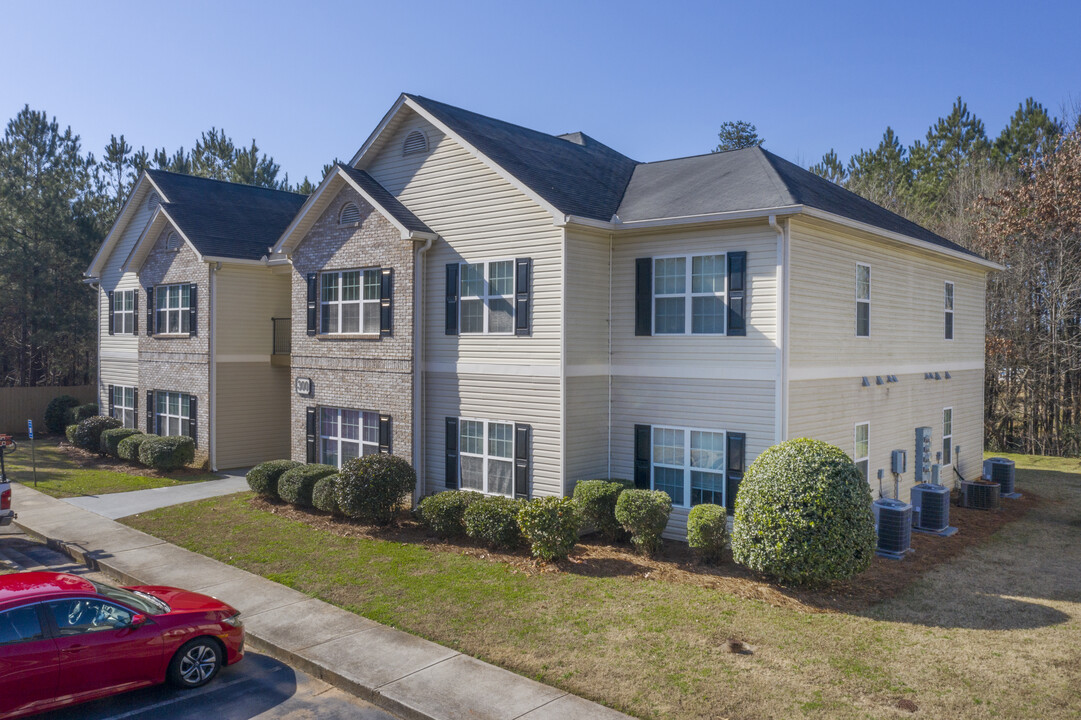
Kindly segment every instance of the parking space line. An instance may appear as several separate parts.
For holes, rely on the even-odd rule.
[[[119,720],[140,715],[156,709],[202,696],[230,686],[246,682],[251,682],[255,679],[248,677],[242,677],[227,682],[208,685],[202,689],[187,693],[176,697],[123,713],[102,718],[102,720]]]

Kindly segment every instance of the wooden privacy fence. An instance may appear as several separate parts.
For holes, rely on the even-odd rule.
[[[46,407],[52,399],[60,395],[67,394],[79,399],[80,403],[88,403],[96,401],[94,385],[58,387],[51,386],[31,387],[0,387],[0,433],[24,436],[27,431],[27,419],[33,420],[35,435],[47,433],[44,418]]]

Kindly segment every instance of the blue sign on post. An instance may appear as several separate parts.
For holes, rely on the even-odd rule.
[[[28,429],[29,439],[34,439],[32,420],[28,420]]]

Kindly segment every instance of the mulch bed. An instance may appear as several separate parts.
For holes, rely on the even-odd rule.
[[[191,476],[202,476],[207,474],[208,470],[185,467],[166,472],[156,470],[147,466],[134,464],[124,460],[89,452],[70,444],[62,440],[58,445],[58,450],[85,469],[98,470],[104,470],[137,476],[174,479],[182,481]]]
[[[628,577],[636,580],[670,582],[710,588],[741,598],[764,601],[771,605],[813,612],[854,612],[898,594],[930,569],[959,555],[969,547],[985,542],[993,533],[1040,504],[1040,498],[1026,490],[1021,500],[1003,500],[1002,510],[983,511],[951,506],[950,521],[960,532],[948,538],[913,532],[912,537],[913,552],[900,561],[875,556],[870,568],[852,580],[814,589],[785,587],[772,583],[731,562],[730,552],[720,565],[707,565],[698,560],[685,543],[666,541],[661,553],[651,558],[639,556],[629,544],[608,545],[596,535],[583,537],[568,560],[550,564],[537,561],[525,551],[495,551],[466,539],[445,542],[429,534],[409,513],[401,513],[397,525],[384,528],[363,525],[347,519],[253,496],[250,506],[342,536],[419,544],[436,551],[451,552],[506,564],[526,574],[561,572],[597,577]]]

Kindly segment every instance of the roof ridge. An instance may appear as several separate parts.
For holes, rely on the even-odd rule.
[[[705,157],[711,157],[721,155],[734,153],[757,148],[758,149],[767,152],[760,146],[749,146],[745,147],[729,149],[720,151],[710,151],[710,152],[651,161],[638,162],[639,165],[654,165],[669,162]]]
[[[292,195],[300,197],[307,197],[306,195],[287,190],[271,188],[245,183],[241,183],[189,174],[155,168],[148,168],[144,171],[150,174],[163,174],[192,180],[223,184],[235,187],[281,194]]]

